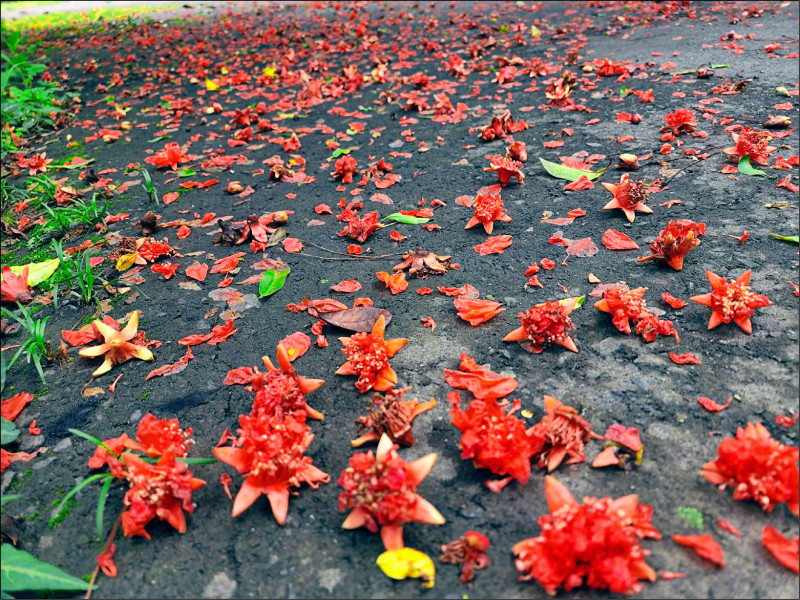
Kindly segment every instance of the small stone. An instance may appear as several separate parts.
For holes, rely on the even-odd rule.
[[[334,590],[343,580],[344,576],[341,570],[336,568],[327,569],[321,570],[318,575],[320,587],[324,588],[329,594],[332,594]]]
[[[132,423],[136,423],[137,422],[141,419],[143,414],[141,410],[137,410],[132,413],[132,414],[130,418],[130,422]]]
[[[39,549],[44,550],[51,548],[54,542],[54,536],[50,535],[45,535],[40,537],[39,544]]]
[[[54,447],[54,452],[60,452],[69,448],[72,446],[72,438],[66,438],[58,442]]]
[[[202,598],[211,598],[228,599],[232,598],[237,586],[237,582],[233,580],[224,572],[218,572],[213,577],[211,581],[206,585],[202,594]]]
[[[41,446],[44,442],[44,435],[38,435],[36,436],[28,436],[24,438],[20,444],[20,450],[25,452],[29,452]]]

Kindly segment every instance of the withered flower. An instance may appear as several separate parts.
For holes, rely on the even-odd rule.
[[[140,311],[132,311],[127,326],[121,330],[117,330],[100,320],[93,321],[92,325],[103,338],[104,342],[98,346],[83,348],[79,351],[79,355],[85,357],[98,357],[105,354],[105,359],[102,365],[91,374],[94,378],[109,371],[115,365],[124,363],[133,358],[149,361],[153,359],[153,354],[147,347],[131,342],[137,334]]]
[[[368,410],[367,415],[358,417],[355,422],[362,430],[367,430],[356,439],[352,440],[351,444],[354,448],[373,441],[379,441],[382,435],[388,435],[393,442],[403,446],[409,446],[413,445],[412,425],[414,420],[423,413],[435,407],[437,403],[435,399],[420,403],[417,399],[409,400],[404,399],[405,394],[409,387],[397,389],[390,389],[384,394],[373,394],[372,405]]]
[[[409,275],[413,277],[424,278],[432,274],[442,274],[446,273],[450,265],[451,256],[447,255],[437,255],[421,247],[416,250],[407,252],[403,256],[403,261],[393,267],[393,271],[401,271],[408,269]]]

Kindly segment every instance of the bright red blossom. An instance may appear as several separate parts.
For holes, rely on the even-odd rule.
[[[370,333],[363,332],[357,333],[350,337],[339,338],[344,346],[342,350],[348,359],[335,373],[341,375],[358,375],[359,378],[355,385],[361,393],[365,393],[371,389],[378,391],[385,391],[391,389],[397,382],[397,376],[389,363],[389,359],[405,346],[408,340],[404,338],[385,340],[385,319],[381,314]]]
[[[755,500],[766,512],[770,512],[778,505],[785,502],[794,516],[800,516],[800,479],[798,475],[798,460],[799,452],[797,447],[784,445],[772,438],[768,430],[759,423],[748,423],[745,428],[738,428],[736,436],[722,440],[717,451],[717,459],[703,465],[702,474],[708,481],[722,489],[728,486],[732,487],[734,500]]]
[[[232,446],[213,448],[213,454],[218,460],[233,467],[246,478],[235,498],[232,513],[233,518],[247,510],[262,494],[267,496],[275,519],[282,526],[285,522],[288,512],[290,488],[306,483],[314,488],[329,481],[329,476],[312,464],[312,459],[304,454],[314,437],[306,423],[305,411],[298,411],[281,419],[255,411],[251,416],[241,415],[237,438]]]
[[[512,178],[516,178],[520,185],[524,183],[524,175],[521,169],[522,163],[500,155],[496,154],[486,158],[490,161],[490,166],[483,169],[486,172],[496,172],[501,185],[506,188]]]
[[[366,214],[362,217],[355,214],[347,220],[347,224],[343,230],[339,233],[339,236],[346,236],[363,244],[373,232],[384,227],[379,221],[379,213],[375,211]],[[355,254],[359,254],[362,252],[350,252]]]
[[[585,497],[580,505],[562,484],[549,475],[545,481],[545,491],[550,513],[539,517],[540,535],[520,542],[513,547],[516,568],[523,573],[521,580],[536,579],[548,594],[554,595],[562,586],[567,592],[582,585],[618,594],[638,592],[641,588],[640,580],[656,581],[656,573],[644,560],[648,553],[639,543],[645,538],[659,538],[660,534],[652,527],[652,509],[649,505],[639,504],[637,495],[624,496],[617,499]]]
[[[667,124],[661,128],[661,132],[670,131],[676,136],[684,132],[691,132],[695,130],[697,123],[694,113],[688,109],[677,109],[675,112],[667,114],[662,118]]]
[[[643,180],[635,181],[631,180],[629,175],[626,173],[622,175],[619,184],[601,183],[615,197],[604,206],[604,210],[621,209],[629,222],[634,222],[636,211],[648,214],[653,212],[651,208],[646,205],[648,198],[648,186],[647,182]]]
[[[722,151],[735,162],[739,162],[744,156],[749,156],[752,163],[756,163],[762,165],[766,165],[770,154],[778,148],[767,145],[772,138],[768,132],[755,130],[745,126],[739,134],[731,133],[732,138],[735,145]]]
[[[501,404],[493,397],[473,399],[465,410],[461,409],[460,395],[456,390],[447,394],[451,405],[450,411],[452,424],[461,432],[461,459],[471,459],[475,467],[480,469],[484,468],[495,474],[508,477],[502,480],[486,481],[487,487],[497,493],[514,478],[522,484],[527,483],[530,476],[530,459],[541,451],[544,443],[542,438],[534,433],[534,427],[526,428],[525,423],[513,414],[521,408],[520,400],[515,400],[510,406],[510,410],[504,410],[508,403]]]
[[[521,321],[521,326],[508,334],[502,341],[521,341],[523,348],[535,353],[541,353],[547,344],[554,343],[560,345],[573,352],[578,352],[577,346],[569,336],[569,331],[573,330],[574,326],[569,315],[575,307],[577,299],[571,299],[563,303],[550,301],[543,304],[534,306],[523,312],[517,313]]]
[[[337,483],[343,490],[338,497],[339,511],[351,510],[341,527],[345,529],[355,529],[363,526],[375,533],[380,528],[383,543],[387,550],[403,548],[402,528],[405,523],[416,522],[432,524],[443,524],[445,520],[432,504],[417,494],[416,489],[429,473],[437,459],[437,454],[429,454],[408,464],[402,459],[388,436],[384,435],[380,440],[376,453],[357,453],[350,457],[349,466],[343,470]]]
[[[711,293],[690,297],[692,301],[711,308],[712,312],[708,326],[709,331],[722,323],[735,322],[746,334],[752,334],[751,318],[757,308],[771,306],[772,302],[764,295],[753,292],[749,286],[752,271],[748,270],[738,278],[729,284],[726,278],[721,277],[709,271],[705,271],[712,288]]]
[[[678,271],[682,270],[684,258],[687,254],[701,243],[699,237],[705,235],[705,223],[696,223],[687,219],[671,220],[650,245],[651,256],[638,258],[637,262],[646,262],[652,260],[657,260],[663,262]]]
[[[337,159],[334,165],[335,169],[333,176],[336,178],[341,178],[342,183],[348,184],[353,182],[353,177],[357,172],[357,163],[355,159],[348,154],[346,154]]]
[[[166,144],[164,149],[145,159],[146,163],[151,164],[159,168],[169,167],[173,170],[177,169],[178,165],[192,160],[187,155],[187,151],[174,142]]]
[[[472,217],[465,226],[465,229],[469,229],[479,224],[483,226],[487,234],[492,234],[495,221],[511,222],[513,220],[506,214],[504,204],[499,194],[496,195],[490,194],[483,195],[479,193],[474,200],[473,207],[474,213]]]
[[[145,527],[154,518],[165,520],[182,534],[186,532],[186,523],[184,511],[192,515],[195,506],[191,499],[192,492],[206,485],[205,481],[195,478],[186,463],[177,461],[174,453],[166,452],[155,465],[147,463],[132,453],[123,453],[120,458],[126,469],[126,477],[131,485],[123,500],[126,509],[122,514],[122,524],[124,535],[130,537],[139,535],[151,539]]]

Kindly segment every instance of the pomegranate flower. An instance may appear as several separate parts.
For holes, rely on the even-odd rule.
[[[751,318],[756,309],[772,305],[771,301],[764,295],[753,292],[749,286],[752,271],[748,270],[737,279],[729,284],[726,278],[721,277],[710,271],[705,271],[712,288],[711,293],[690,297],[692,301],[712,309],[712,313],[709,322],[708,327],[709,331],[722,323],[734,322],[747,334],[752,334],[752,327]]]
[[[312,393],[324,385],[325,381],[320,379],[312,379],[299,376],[292,366],[289,354],[283,345],[279,344],[277,348],[277,357],[279,368],[275,367],[268,357],[264,356],[262,359],[266,369],[264,373],[255,370],[252,381],[252,389],[255,393],[251,417],[260,414],[282,418],[287,413],[303,410],[312,419],[323,420],[323,414],[310,407],[307,402],[306,395]]]
[[[520,185],[524,183],[524,174],[521,169],[523,164],[518,161],[507,158],[497,154],[486,157],[490,162],[490,166],[483,169],[486,172],[496,172],[499,180],[502,186],[506,187],[512,178],[516,178]]]
[[[749,156],[751,162],[766,166],[770,154],[778,148],[767,145],[772,138],[768,132],[755,130],[745,126],[740,133],[731,133],[732,138],[735,146],[729,148],[723,149],[723,153],[729,156],[734,162],[739,162],[744,156]]]
[[[237,438],[232,446],[214,448],[213,453],[218,460],[233,467],[246,478],[235,498],[232,511],[233,518],[240,515],[252,505],[262,494],[267,496],[274,516],[280,526],[286,522],[291,487],[299,487],[303,482],[315,489],[321,484],[329,481],[329,475],[314,466],[311,458],[304,454],[314,437],[306,423],[306,415],[302,410],[280,419],[261,413],[249,416],[241,415]]]
[[[189,161],[192,159],[187,155],[187,151],[174,142],[166,144],[164,149],[157,152],[152,156],[145,158],[145,162],[160,168],[170,167],[173,171],[177,169],[178,165]]]
[[[682,270],[684,258],[692,250],[701,244],[699,237],[705,235],[705,223],[696,223],[687,219],[671,220],[650,245],[651,256],[637,258],[637,262],[645,262],[653,260],[664,262],[677,271]]]
[[[152,457],[159,457],[169,453],[178,458],[186,457],[190,447],[195,441],[188,438],[194,433],[192,428],[181,429],[178,418],[165,419],[159,419],[150,413],[146,413],[140,421],[137,428],[136,440],[125,439],[124,448],[141,451]],[[103,448],[98,447],[95,454],[99,451],[107,452]]]
[[[462,433],[460,443],[462,460],[471,459],[475,467],[480,469],[484,468],[497,475],[508,476],[503,479],[485,482],[488,488],[498,494],[513,478],[525,485],[529,479],[531,458],[542,450],[544,441],[536,432],[534,428],[526,428],[524,421],[512,414],[521,408],[520,400],[515,400],[510,406],[510,410],[506,411],[507,402],[501,405],[495,398],[473,399],[465,411],[461,409],[459,392],[453,391],[447,395],[451,405],[451,422]]]
[[[662,118],[667,124],[659,130],[662,132],[670,131],[676,136],[684,132],[693,132],[698,124],[693,111],[686,109],[677,109],[675,112],[667,114]]]
[[[474,200],[473,207],[474,213],[472,217],[465,226],[465,229],[469,229],[479,224],[483,226],[487,234],[492,234],[493,231],[494,221],[512,222],[511,217],[506,214],[504,204],[499,194],[494,195],[490,193],[485,195],[479,193]]]
[[[585,497],[581,505],[558,480],[548,475],[545,480],[545,493],[550,513],[539,517],[540,535],[517,543],[512,549],[516,557],[515,567],[523,573],[521,580],[537,580],[549,595],[555,595],[559,588],[569,591],[582,585],[619,594],[637,593],[641,588],[640,580],[656,581],[656,572],[644,562],[648,552],[639,544],[643,538],[659,538],[660,534],[651,526],[652,510],[649,505],[639,504],[636,494],[613,499]]]
[[[153,360],[153,353],[145,346],[136,344],[131,341],[137,334],[140,311],[132,311],[128,324],[121,331],[117,330],[100,320],[95,320],[92,324],[102,337],[104,342],[100,345],[80,349],[79,354],[84,357],[96,357],[105,355],[105,359],[102,365],[93,372],[91,376],[96,377],[109,371],[114,365],[121,364],[133,358],[148,361]]]
[[[342,237],[346,236],[363,244],[374,231],[386,226],[379,222],[379,213],[375,211],[366,214],[362,217],[354,215],[347,221],[347,225],[338,235]]]
[[[388,551],[403,548],[402,529],[405,523],[416,522],[431,524],[443,524],[445,520],[436,508],[416,492],[419,485],[431,471],[438,457],[434,452],[407,464],[398,454],[389,437],[385,435],[380,440],[376,453],[357,453],[350,457],[349,466],[343,470],[337,483],[343,489],[338,498],[340,512],[351,510],[342,525],[343,529],[355,529],[363,526],[373,533],[380,529],[383,544]]]
[[[585,443],[592,439],[603,439],[596,434],[589,423],[579,415],[577,410],[572,407],[564,405],[557,399],[551,396],[544,395],[544,404],[546,415],[533,428],[533,434],[542,440],[543,445],[539,454],[539,466],[551,472],[558,468],[564,459],[569,456],[568,464],[574,464],[584,462],[586,457],[584,451]]]
[[[646,204],[648,200],[648,183],[644,180],[632,181],[628,173],[624,173],[621,177],[619,184],[603,183],[601,184],[615,197],[604,206],[604,210],[621,209],[629,222],[634,222],[636,211],[648,214],[654,212]]]
[[[186,463],[177,461],[173,453],[165,452],[156,464],[150,464],[131,453],[123,453],[120,458],[127,469],[126,475],[131,486],[124,496],[123,503],[126,508],[122,515],[123,534],[128,537],[140,536],[151,539],[144,527],[155,517],[166,521],[180,533],[186,533],[186,522],[184,512],[192,514],[195,506],[191,499],[192,492],[206,485],[205,481],[195,478]]]
[[[331,174],[335,178],[341,178],[342,183],[349,184],[353,182],[353,178],[357,171],[357,163],[355,159],[348,154],[346,154],[337,159],[334,165],[336,170]]]
[[[527,147],[524,141],[514,141],[506,148],[506,158],[523,163],[527,162]]]
[[[577,346],[569,336],[569,331],[573,330],[574,326],[569,316],[576,306],[578,298],[572,298],[562,302],[556,302],[550,301],[531,307],[527,311],[518,313],[522,325],[508,334],[502,341],[521,341],[524,349],[536,353],[541,353],[547,344],[554,343],[560,345],[573,352],[578,352]]]
[[[408,340],[404,338],[385,340],[385,318],[381,314],[370,333],[362,332],[357,333],[350,337],[339,338],[344,346],[342,350],[348,359],[335,373],[339,375],[358,375],[359,378],[355,385],[362,394],[372,389],[379,391],[386,391],[394,387],[397,382],[397,375],[391,367],[388,360],[407,344]]]
[[[439,559],[442,563],[451,564],[462,564],[462,570],[460,579],[462,583],[468,583],[474,579],[474,571],[488,567],[490,562],[487,552],[491,542],[484,535],[474,531],[467,531],[462,537],[457,540],[442,545]]]
[[[403,399],[409,387],[399,389],[395,388],[388,390],[384,395],[377,393],[373,395],[372,404],[367,415],[358,417],[355,422],[362,430],[367,430],[356,439],[351,441],[351,446],[355,448],[373,441],[379,441],[383,435],[388,435],[392,442],[404,446],[411,446],[414,442],[412,432],[412,426],[415,419],[420,415],[434,408],[437,404],[436,400],[432,399],[426,402],[420,402],[416,399],[410,400]]]
[[[625,286],[606,289],[603,293],[603,298],[593,305],[597,310],[611,314],[614,326],[621,332],[627,335],[631,333],[630,320],[636,321],[649,315],[644,298],[647,288],[637,288],[632,290]]]
[[[702,474],[709,482],[723,489],[727,486],[732,487],[734,501],[755,500],[765,512],[770,512],[778,505],[784,502],[795,516],[800,516],[800,500],[798,468],[798,460],[799,452],[797,447],[784,445],[772,438],[768,430],[759,423],[748,423],[745,428],[738,428],[736,436],[722,440],[717,451],[717,459],[703,465]]]

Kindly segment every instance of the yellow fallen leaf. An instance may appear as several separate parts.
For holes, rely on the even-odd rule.
[[[101,395],[105,393],[103,389],[98,387],[87,387],[82,392],[82,396],[85,398],[93,397],[94,396]]]
[[[377,564],[384,574],[393,579],[400,580],[410,577],[423,579],[423,587],[429,588],[434,586],[435,580],[435,566],[431,558],[423,552],[409,548],[399,548],[401,549],[386,551],[377,558]]]
[[[117,270],[121,272],[126,270],[133,266],[136,258],[136,254],[132,253],[130,254],[126,254],[119,257],[116,262],[116,266]]]
[[[277,76],[276,69],[273,65],[269,67],[264,67],[263,71],[263,75],[267,77],[273,78]]]
[[[218,84],[213,81],[213,80],[206,78],[205,82],[206,88],[209,91],[215,91],[219,89],[219,88]]]
[[[41,262],[18,266],[10,266],[10,268],[15,275],[20,275],[25,268],[29,267],[27,284],[30,286],[35,286],[50,278],[59,266],[59,259],[55,258]]]
[[[225,67],[227,66],[222,66],[220,70],[220,73],[224,75],[227,75],[228,73],[228,69]]]

